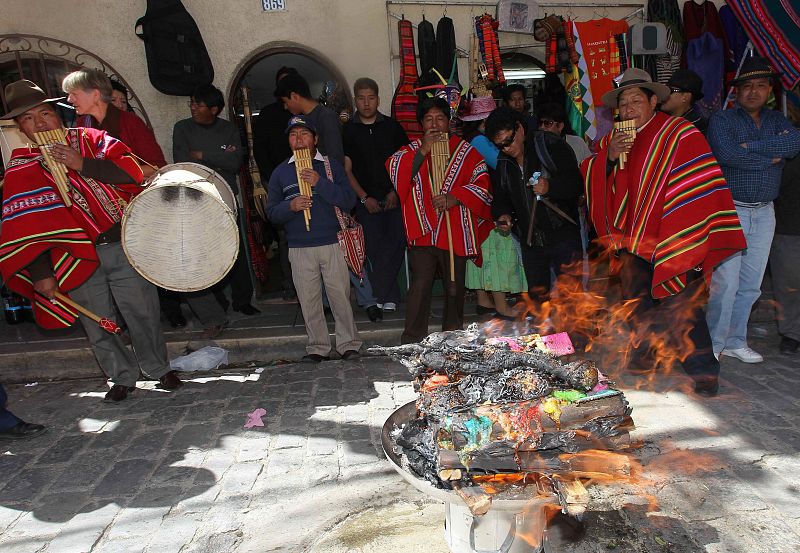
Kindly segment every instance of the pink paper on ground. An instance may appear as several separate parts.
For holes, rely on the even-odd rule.
[[[248,414],[248,418],[244,425],[244,428],[263,427],[264,424],[261,418],[267,413],[265,409],[261,408],[258,408],[252,412]]]
[[[567,333],[564,332],[554,334],[545,336],[541,338],[546,347],[556,356],[559,356],[571,354],[575,352],[574,347]]]

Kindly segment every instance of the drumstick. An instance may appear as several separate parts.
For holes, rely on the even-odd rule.
[[[96,322],[103,329],[112,334],[121,334],[122,332],[121,328],[112,320],[104,317],[100,317],[82,306],[60,292],[56,290],[55,294],[55,298],[60,302],[67,306],[71,307],[80,313]]]

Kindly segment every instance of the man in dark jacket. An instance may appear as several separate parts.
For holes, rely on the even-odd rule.
[[[277,167],[269,180],[267,214],[271,221],[284,226],[287,236],[292,273],[309,340],[304,360],[318,362],[328,360],[331,346],[322,304],[322,287],[324,283],[335,322],[336,348],[345,360],[357,357],[361,345],[355,325],[349,298],[349,271],[337,237],[340,227],[335,208],[349,213],[356,200],[342,166],[334,159],[322,156],[317,150],[317,130],[306,116],[295,116],[290,119],[286,132],[292,151],[308,149],[312,160],[312,168],[301,169],[303,178],[313,189],[313,198],[300,194],[294,155]],[[311,219],[307,227],[302,212],[308,208]]]
[[[397,280],[398,273],[402,264],[406,245],[405,233],[398,198],[385,167],[385,160],[409,142],[406,133],[397,121],[380,113],[378,109],[380,102],[377,82],[368,78],[360,78],[354,84],[356,112],[351,120],[344,126],[343,135],[345,155],[345,167],[352,187],[361,202],[356,208],[356,217],[363,227],[365,236],[368,273],[379,307],[385,311],[394,311],[400,299],[400,292]]]
[[[702,80],[694,71],[687,69],[677,69],[666,84],[670,87],[670,96],[661,105],[660,110],[670,115],[681,117],[693,124],[705,135],[708,127],[708,120],[694,109],[694,104],[703,98],[702,88],[703,84]]]
[[[499,222],[513,227],[521,242],[522,259],[531,297],[534,301],[546,299],[551,285],[551,269],[559,276],[564,267],[577,260],[582,249],[578,222],[578,198],[582,191],[582,179],[574,153],[567,143],[548,133],[527,133],[522,116],[508,108],[499,108],[490,115],[486,123],[486,134],[501,151],[493,176],[493,191],[492,216]]]

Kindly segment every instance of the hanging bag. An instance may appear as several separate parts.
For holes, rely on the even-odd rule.
[[[153,87],[166,95],[189,96],[197,86],[211,83],[215,77],[212,63],[197,25],[180,0],[148,0],[146,14],[135,23],[135,31],[138,37],[144,41],[149,77]]]
[[[352,217],[344,212],[338,207],[334,206],[340,229],[337,233],[337,238],[344,255],[345,260],[348,267],[363,282],[363,268],[365,257],[365,240],[362,226]],[[328,157],[324,156],[324,164],[327,178],[333,182],[333,176]]]

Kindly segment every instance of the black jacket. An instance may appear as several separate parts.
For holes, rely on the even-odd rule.
[[[682,117],[696,126],[703,135],[707,135],[708,123],[708,119],[704,117],[699,113],[695,110],[694,105],[689,111],[685,113]]]
[[[369,196],[382,201],[389,192],[394,189],[385,166],[386,160],[399,149],[409,143],[406,133],[397,121],[379,113],[374,123],[368,125],[360,122],[357,112],[349,122],[344,125],[343,132],[343,142],[345,155],[351,159],[353,172],[360,185]]]
[[[526,241],[530,218],[532,201],[534,196],[532,189],[526,184],[534,172],[542,170],[542,163],[537,155],[533,140],[534,134],[526,135],[524,159],[524,171],[520,173],[520,168],[514,159],[501,152],[496,169],[492,172],[493,194],[492,212],[495,220],[504,214],[510,214],[514,220],[514,231],[524,245]],[[547,149],[556,169],[549,177],[549,190],[545,197],[567,214],[578,223],[578,199],[583,191],[583,182],[574,153],[569,145],[563,139],[545,131],[542,136],[547,144]],[[541,202],[537,206],[535,222],[535,229],[544,234],[546,241],[550,243],[579,239],[579,227],[566,220]]]

